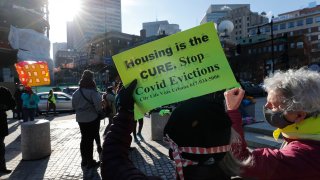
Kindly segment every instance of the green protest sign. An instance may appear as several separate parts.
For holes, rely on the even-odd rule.
[[[228,63],[222,48],[213,23],[207,23],[197,27],[145,44],[113,56],[114,62],[124,85],[126,86],[136,78],[138,83],[134,92],[135,106],[134,112],[136,119],[143,116],[143,114],[153,109],[164,105],[173,103],[225,89],[239,86]]]

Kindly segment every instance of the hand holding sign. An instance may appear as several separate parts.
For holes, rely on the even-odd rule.
[[[135,104],[134,108],[135,114],[135,120],[143,116],[143,114],[155,108],[168,104],[170,104],[217,91],[225,89],[239,86],[235,79],[221,47],[219,39],[212,23],[208,23],[189,30],[172,35],[140,46],[113,56],[113,59],[120,75],[122,81],[126,87],[135,79],[137,79],[137,85],[134,91]]]
[[[133,112],[134,106],[133,92],[136,86],[137,82],[137,80],[134,80],[134,81],[130,83],[130,85],[126,88],[122,86],[119,92],[119,108],[123,110],[127,110],[128,111]]]

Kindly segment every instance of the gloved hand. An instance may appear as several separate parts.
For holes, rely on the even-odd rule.
[[[118,105],[120,110],[126,110],[130,112],[133,112],[134,106],[133,92],[136,86],[137,82],[136,78],[135,81],[134,79],[126,89],[123,85],[120,89],[118,96],[119,100],[118,101]]]

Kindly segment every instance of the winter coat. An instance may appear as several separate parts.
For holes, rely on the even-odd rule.
[[[11,109],[12,111],[15,107],[15,101],[10,92],[7,88],[1,87],[0,88],[0,137],[4,137],[8,135],[8,128],[6,111]]]
[[[96,89],[92,88],[81,88],[84,96],[91,102],[88,102],[82,95],[79,87],[79,89],[75,91],[72,97],[72,106],[76,113],[76,121],[79,122],[84,123],[91,122],[97,119],[98,115],[98,112],[102,111],[102,103],[101,105],[102,99],[100,94]]]
[[[148,177],[135,167],[133,163],[129,158],[129,150],[132,139],[131,134],[133,130],[134,126],[133,113],[126,112],[122,110],[114,117],[113,124],[109,127],[104,134],[103,152],[101,158],[102,161],[101,166],[101,173],[102,179],[107,180],[131,180],[135,179],[144,180],[159,180],[162,178],[156,177]]]
[[[245,142],[240,112],[236,110],[231,110],[233,111],[228,111],[228,114],[231,119],[233,123],[233,128],[239,133],[241,141],[241,146],[237,148],[240,150],[238,154],[235,154],[237,158],[242,159],[251,155],[253,159],[253,165],[243,168],[243,172],[242,176],[247,177],[259,179],[279,179],[283,180],[302,179],[315,180],[320,178],[320,142],[313,140],[289,139],[285,139],[288,144],[281,149],[262,148],[258,148],[250,152],[248,151],[246,142]]]
[[[21,96],[21,98],[23,102],[22,107],[24,108],[33,109],[37,108],[39,100],[39,98],[37,94],[33,93],[31,94],[27,93],[23,93]]]

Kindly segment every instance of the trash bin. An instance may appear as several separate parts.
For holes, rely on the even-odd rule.
[[[51,150],[50,129],[50,122],[47,120],[37,120],[35,121],[31,121],[22,123],[21,126],[21,143],[22,159],[25,160],[34,160],[43,158],[48,156],[51,154]]]
[[[163,139],[163,132],[164,128],[167,123],[168,120],[170,116],[170,114],[166,114],[162,116],[158,113],[160,112],[152,112],[150,116],[151,118],[151,140],[158,141],[162,141]]]

